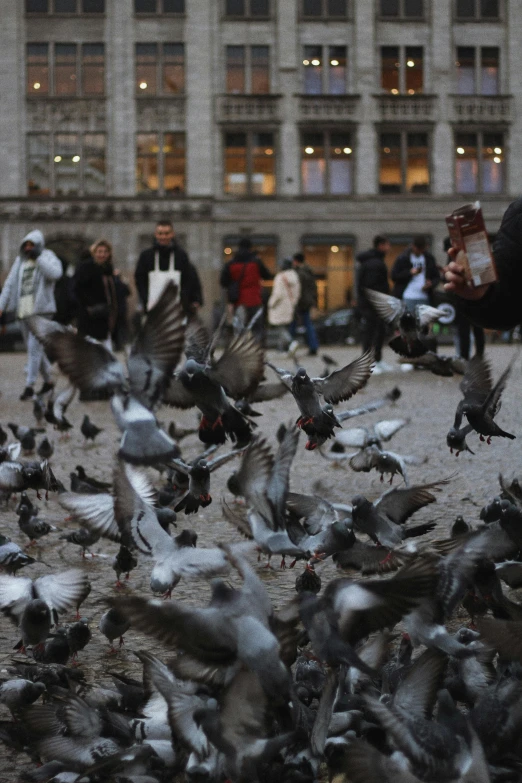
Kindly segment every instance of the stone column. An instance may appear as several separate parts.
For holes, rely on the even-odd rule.
[[[107,68],[107,101],[108,161],[108,194],[115,196],[133,196],[135,192],[136,120],[136,104],[134,78],[134,9],[132,0],[120,0],[107,4],[106,52]]]
[[[507,153],[505,159],[508,165],[504,164],[505,175],[507,179],[507,192],[516,198],[520,195],[522,178],[522,157],[519,152],[522,147],[522,75],[520,65],[520,42],[522,34],[522,0],[512,0],[511,4],[506,4],[507,40],[507,50],[505,54],[506,61],[505,66],[509,79],[504,78],[501,71],[501,91],[512,96],[511,101],[511,115],[512,121],[509,129]]]
[[[278,80],[277,91],[281,93],[280,113],[283,120],[280,127],[278,178],[278,193],[285,196],[298,195],[300,191],[300,150],[298,119],[298,100],[295,96],[300,92],[299,75],[300,54],[298,40],[298,27],[296,20],[298,15],[297,0],[285,0],[276,4],[277,23],[277,70]]]
[[[185,31],[186,75],[187,195],[192,196],[211,196],[213,191],[214,157],[216,153],[216,147],[220,147],[219,134],[213,133],[213,93],[215,81],[213,70],[213,48],[214,40],[213,29],[217,30],[217,3],[212,3],[207,0],[191,0],[185,4],[187,17]]]
[[[353,91],[361,95],[360,104],[357,111],[355,177],[355,190],[357,194],[369,195],[377,193],[378,183],[378,151],[375,124],[377,117],[374,95],[379,92],[375,59],[375,17],[374,4],[369,2],[358,2],[353,4],[354,12],[354,36],[350,59],[353,72],[351,82]]]
[[[3,0],[0,14],[2,25],[2,45],[0,49],[0,141],[0,197],[19,196],[26,196],[25,169],[25,49],[23,15],[24,4],[16,0]]]
[[[439,0],[431,5],[432,20],[431,31],[431,69],[428,68],[428,79],[426,83],[425,91],[437,95],[435,106],[435,124],[432,139],[432,182],[431,189],[433,194],[449,194],[453,192],[454,166],[454,153],[453,130],[448,121],[449,103],[452,99],[447,96],[455,91],[453,80],[455,58],[452,29],[452,0]]]

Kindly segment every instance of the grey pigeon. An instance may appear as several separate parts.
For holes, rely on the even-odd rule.
[[[206,507],[213,501],[210,492],[210,477],[211,473],[237,455],[242,453],[241,450],[234,450],[209,460],[203,456],[195,458],[189,465],[180,459],[171,460],[168,465],[189,476],[189,485],[186,493],[174,508],[177,513],[183,510],[186,514],[196,513],[202,507]]]
[[[484,389],[488,393],[483,402],[472,398],[470,396],[466,397],[462,406],[462,412],[467,418],[469,423],[479,435],[481,441],[491,442],[491,437],[499,436],[511,439],[516,439],[514,435],[506,432],[499,427],[494,420],[494,418],[500,408],[500,399],[503,392],[512,369],[513,364],[515,359],[513,359],[494,386],[490,390]]]
[[[81,527],[76,530],[63,534],[59,536],[60,540],[64,540],[70,543],[72,543],[80,547],[82,557],[85,558],[85,552],[96,543],[101,538],[101,532],[94,529],[88,529],[84,527]]]
[[[91,440],[94,442],[98,434],[103,431],[103,428],[99,428],[92,422],[90,420],[89,416],[85,414],[81,425],[80,430],[86,441]]]
[[[0,687],[0,703],[5,704],[14,716],[20,711],[32,704],[45,692],[46,688],[45,684],[41,682],[33,682],[30,680],[20,678],[7,680]]]
[[[27,555],[19,546],[4,535],[0,534],[0,569],[4,570],[6,574],[14,574],[20,569],[35,562],[35,559]]]
[[[34,544],[39,539],[47,535],[52,531],[56,531],[56,527],[50,524],[43,519],[40,519],[36,516],[31,516],[31,512],[24,505],[19,512],[18,523],[20,530],[30,539],[30,544]]]
[[[99,628],[102,633],[108,640],[111,646],[110,652],[116,652],[113,644],[114,640],[119,637],[119,644],[120,648],[124,644],[123,636],[130,627],[131,624],[126,615],[116,608],[112,607],[105,612],[100,619]]]
[[[46,436],[44,436],[38,445],[37,450],[38,456],[42,459],[50,459],[54,452],[54,448],[53,446]]]

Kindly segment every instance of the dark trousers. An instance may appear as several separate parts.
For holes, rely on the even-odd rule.
[[[483,356],[485,347],[485,337],[484,330],[480,327],[472,325],[465,317],[460,314],[457,317],[456,329],[457,331],[459,356],[467,360],[470,358],[471,339],[471,330],[473,330],[475,345],[475,353],[478,357]]]
[[[385,336],[385,324],[373,310],[363,310],[361,313],[361,319],[360,328],[362,348],[363,352],[373,348],[376,362],[381,361],[382,355],[382,348]]]
[[[319,344],[314,325],[309,310],[302,311],[296,311],[295,317],[290,327],[290,334],[295,338],[298,322],[300,319],[306,329],[305,336],[308,347],[311,352],[318,352]]]

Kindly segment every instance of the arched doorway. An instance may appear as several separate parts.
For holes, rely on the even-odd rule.
[[[92,238],[88,238],[81,234],[70,234],[61,233],[50,236],[46,241],[46,247],[54,251],[65,266],[75,267],[85,256],[89,252],[89,248],[93,242]]]

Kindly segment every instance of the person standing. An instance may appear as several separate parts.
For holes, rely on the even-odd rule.
[[[467,317],[456,306],[456,312],[454,324],[454,343],[457,356],[466,360],[470,360],[471,346],[471,332],[473,334],[475,349],[475,355],[481,358],[484,354],[485,348],[485,334],[482,328],[471,323]],[[451,247],[451,241],[448,235],[443,242],[443,249],[446,255]],[[452,304],[457,305],[455,297],[451,297]],[[447,255],[448,263],[451,261],[451,256]]]
[[[230,309],[233,313],[239,308],[244,309],[245,323],[249,322],[263,304],[261,280],[272,280],[273,276],[252,248],[252,241],[245,237],[239,241],[238,250],[232,259],[223,266],[220,278],[220,286],[225,289]],[[261,340],[263,332],[263,318],[258,318],[254,325],[254,331]]]
[[[53,389],[54,385],[51,379],[51,365],[45,354],[43,347],[27,326],[27,319],[33,315],[40,315],[51,319],[56,311],[54,292],[55,283],[63,275],[62,263],[52,250],[45,248],[44,235],[36,229],[29,232],[23,239],[20,250],[7,277],[0,296],[0,316],[5,312],[14,314],[19,321],[27,348],[26,385],[20,397],[22,401],[30,399],[34,396],[34,386],[40,373],[44,382],[37,394],[44,394]]]
[[[390,248],[390,243],[386,236],[378,235],[373,238],[373,247],[357,255],[356,260],[359,264],[356,275],[356,287],[357,307],[361,321],[361,333],[362,351],[366,351],[373,347],[376,364],[373,372],[379,373],[392,370],[391,366],[382,361],[382,351],[385,335],[385,323],[377,314],[367,297],[365,289],[371,289],[389,295],[388,270],[384,259]]]
[[[421,304],[431,304],[433,299],[433,291],[440,278],[440,274],[433,255],[427,249],[425,236],[419,235],[414,237],[411,247],[397,257],[392,268],[391,277],[395,285],[392,292],[393,296],[403,300],[408,308],[414,310],[415,306]]]
[[[301,294],[301,286],[298,274],[293,268],[291,259],[285,259],[282,263],[281,271],[276,274],[271,294],[268,303],[268,321],[270,325],[279,328],[279,351],[287,351],[290,345],[293,345],[292,337],[288,329],[294,318],[295,310]]]
[[[310,266],[305,263],[305,256],[301,253],[295,253],[293,257],[293,266],[299,277],[301,288],[301,294],[296,309],[294,319],[290,327],[290,333],[295,340],[298,322],[300,321],[305,328],[305,337],[309,350],[307,355],[314,356],[317,354],[319,343],[313,323],[310,312],[313,307],[317,307],[318,298],[317,295],[317,285],[314,273]],[[293,344],[290,349],[294,349]]]
[[[112,246],[107,240],[101,239],[90,247],[91,257],[79,265],[75,273],[73,290],[75,299],[78,305],[77,318],[77,326],[79,334],[94,338],[102,342],[108,349],[112,351],[111,333],[115,325],[117,314],[117,301],[112,262]]]
[[[143,251],[140,255],[135,272],[135,282],[143,312],[147,312],[147,306],[149,290],[149,273],[157,268],[161,271],[168,271],[171,266],[180,272],[181,276],[180,285],[180,298],[185,314],[190,316],[196,314],[203,302],[201,283],[195,266],[191,263],[185,250],[177,243],[172,223],[168,220],[161,220],[156,223],[153,246]]]

